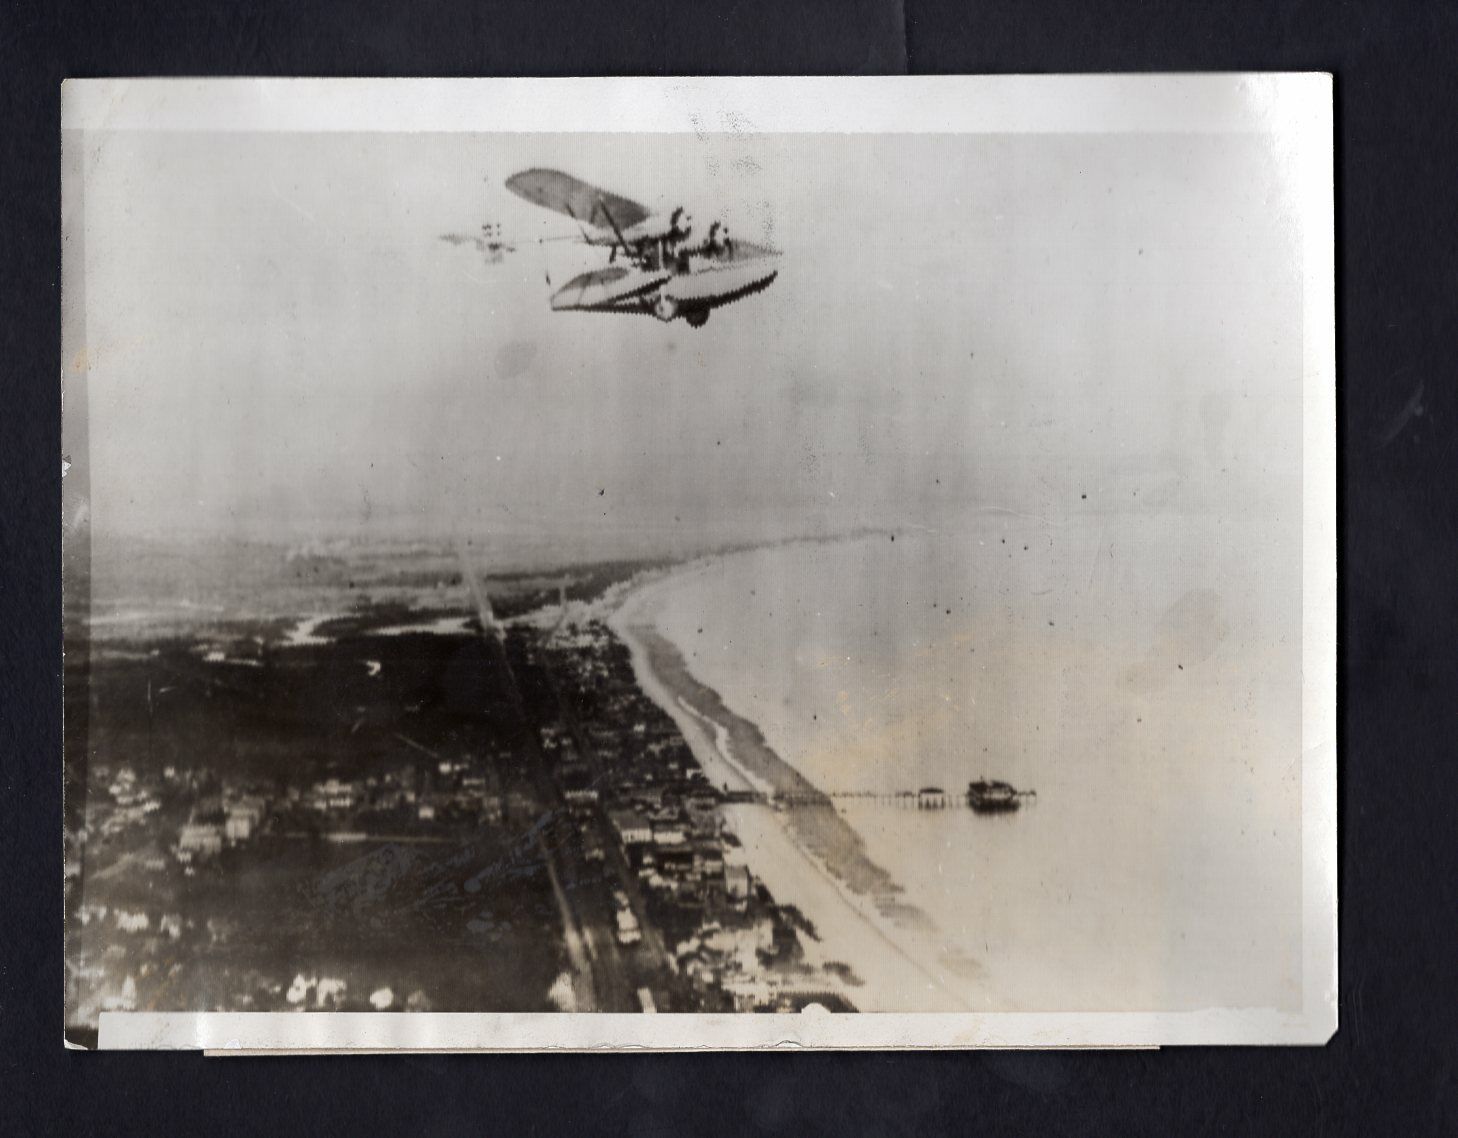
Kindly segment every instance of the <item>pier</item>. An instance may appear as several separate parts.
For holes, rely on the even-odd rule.
[[[925,788],[918,791],[844,791],[805,793],[771,794],[749,791],[733,791],[725,795],[725,802],[754,804],[788,808],[799,808],[832,806],[835,801],[850,800],[872,802],[908,809],[944,809],[969,805],[967,792],[953,792],[940,788]],[[1017,791],[1018,799],[1036,798],[1036,791]]]

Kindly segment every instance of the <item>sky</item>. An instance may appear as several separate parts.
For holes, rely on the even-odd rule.
[[[1054,515],[1083,493],[1105,508],[1232,514],[1259,504],[1290,522],[1300,513],[1301,290],[1297,227],[1267,147],[1252,135],[551,135],[186,133],[90,132],[84,141],[84,328],[92,524],[101,533],[279,536],[601,535],[603,548],[764,538],[874,526],[926,524],[981,508]],[[534,239],[571,232],[570,222],[514,198],[502,186],[509,174],[534,165],[556,167],[649,205],[687,205],[701,224],[716,216],[783,251],[781,278],[766,292],[714,313],[702,330],[635,316],[551,312],[546,274],[559,285],[603,253]],[[490,221],[522,243],[502,265],[438,238]]]

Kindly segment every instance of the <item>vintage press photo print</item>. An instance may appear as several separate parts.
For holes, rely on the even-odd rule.
[[[1004,79],[75,82],[64,88],[65,1038],[87,1047],[538,1049],[1323,1043],[1335,1029],[1334,437],[1330,87],[1323,75]]]

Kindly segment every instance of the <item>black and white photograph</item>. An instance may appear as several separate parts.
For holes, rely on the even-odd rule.
[[[1027,79],[304,81],[68,81],[62,119],[65,1040],[85,1048],[661,1048],[1325,1043],[1336,1028],[1335,457],[1330,81],[1317,74]]]

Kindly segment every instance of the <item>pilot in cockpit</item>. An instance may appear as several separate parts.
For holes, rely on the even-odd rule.
[[[732,248],[728,227],[720,221],[715,221],[710,226],[704,249],[705,254],[712,258],[732,258]]]
[[[672,247],[682,244],[688,240],[692,232],[692,216],[682,207],[676,207],[670,215],[668,239]]]

